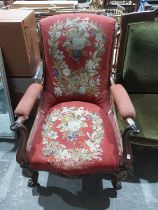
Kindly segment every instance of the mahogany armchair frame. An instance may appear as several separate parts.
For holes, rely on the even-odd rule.
[[[139,132],[133,119],[130,116],[125,118],[127,125],[123,133],[122,140],[123,154],[119,169],[116,171],[105,171],[104,175],[111,178],[112,184],[115,189],[120,189],[121,187],[121,181],[126,179],[128,173],[132,174],[133,172],[133,157],[131,148],[129,138],[131,135],[135,135]],[[32,170],[29,164],[29,160],[27,154],[27,145],[29,133],[24,123],[27,118],[25,116],[21,115],[22,116],[18,116],[17,120],[11,125],[11,129],[17,132],[19,132],[20,140],[19,145],[17,150],[16,159],[17,161],[20,165],[23,170],[23,173],[25,176],[30,178],[28,184],[29,187],[33,187],[37,185],[38,183],[38,171],[34,170]],[[43,97],[43,93],[41,96],[38,110],[37,112],[35,121],[34,126],[36,126],[36,120],[38,120],[38,116],[41,111]],[[112,96],[112,108],[111,112],[113,112],[117,124],[117,118],[115,112],[115,102]],[[109,78],[109,88],[110,90],[110,86],[115,85],[112,79]],[[112,56],[111,57],[111,70],[112,68]],[[83,176],[85,175],[80,175]],[[112,51],[111,54],[112,55]]]
[[[132,173],[133,175],[133,157],[130,142],[130,136],[138,134],[139,132],[133,119],[129,117],[125,119],[127,126],[124,131],[122,136],[123,150],[123,157],[118,171],[106,172],[103,174],[107,177],[110,177],[111,179],[112,184],[115,189],[120,189],[122,188],[121,183],[121,181],[126,180],[128,173],[131,175]],[[13,130],[17,132],[19,132],[19,143],[16,155],[16,161],[21,165],[19,166],[23,169],[22,171],[24,176],[30,178],[28,182],[28,186],[31,187],[38,185],[38,178],[39,174],[37,170],[32,170],[29,165],[29,161],[27,155],[27,145],[29,134],[28,130],[24,123],[26,119],[21,116],[17,118],[17,119],[11,126],[11,130]],[[117,123],[117,118],[116,118],[114,101],[113,100],[112,112],[113,110],[116,121]],[[40,104],[37,112],[37,116],[40,111],[41,107],[41,102]],[[42,98],[41,96],[41,100],[42,102]]]

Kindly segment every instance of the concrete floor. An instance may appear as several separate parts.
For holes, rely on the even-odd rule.
[[[134,166],[135,170],[135,176],[130,178],[125,182],[122,183],[123,188],[121,190],[117,191],[113,189],[110,181],[105,179],[101,176],[94,176],[75,179],[65,178],[44,172],[40,172],[39,180],[40,186],[36,187],[33,189],[27,187],[27,181],[29,180],[21,175],[21,169],[15,160],[16,147],[17,143],[15,140],[0,140],[0,210],[102,210],[106,209],[113,210],[154,210],[158,209],[158,149],[146,148],[135,146],[133,148],[134,158],[135,162]]]

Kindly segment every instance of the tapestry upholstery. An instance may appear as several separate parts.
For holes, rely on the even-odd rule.
[[[118,169],[121,161],[122,153],[122,148],[120,134],[117,128],[111,108],[111,101],[109,91],[109,82],[111,61],[115,28],[115,20],[111,18],[97,15],[83,14],[67,14],[65,15],[57,15],[45,18],[40,21],[41,30],[44,49],[46,68],[43,97],[43,101],[37,116],[28,141],[27,149],[29,160],[29,164],[32,169],[42,170],[46,170],[67,175],[77,175],[95,173],[109,171]]]
[[[105,99],[107,88],[109,84],[109,67],[110,67],[113,38],[115,29],[115,21],[111,18],[107,18],[100,16],[86,14],[65,14],[67,15],[54,16],[53,18],[49,17],[41,20],[40,24],[44,47],[44,52],[46,64],[46,73],[47,89],[52,92],[58,101],[81,100],[101,103]]]
[[[123,78],[124,84],[128,92],[133,93],[158,93],[158,34],[158,23],[153,21],[154,22],[142,22],[132,23],[128,24],[128,33],[126,38],[127,44],[126,42],[125,60],[123,70]]]
[[[40,116],[37,117],[35,124],[29,139],[28,148],[27,147],[31,167],[34,169],[51,171],[55,173],[61,173],[65,175],[77,175],[86,174],[116,170],[119,166],[121,158],[121,154],[119,150],[119,145],[116,143],[120,141],[119,135],[114,127],[112,114],[108,115],[105,114],[104,110],[97,105],[91,103],[76,101],[70,102],[63,102],[56,105],[49,110],[46,115],[41,112]]]

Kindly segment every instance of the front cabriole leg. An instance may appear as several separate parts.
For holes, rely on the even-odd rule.
[[[11,126],[11,130],[18,132],[20,137],[19,143],[16,155],[16,160],[20,165],[20,166],[22,169],[22,173],[25,177],[29,177],[30,178],[28,182],[28,186],[30,187],[34,187],[34,186],[38,185],[38,175],[39,177],[38,171],[31,169],[29,165],[29,162],[26,149],[27,147],[28,135],[28,131],[26,127],[23,123],[25,119],[23,117],[19,117]]]

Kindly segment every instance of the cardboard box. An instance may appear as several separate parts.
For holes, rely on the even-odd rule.
[[[7,76],[15,76],[13,77],[20,76],[20,77],[27,76],[33,76],[40,61],[40,57],[39,42],[36,31],[36,27],[35,18],[33,10],[32,10],[31,10],[9,9],[11,10],[0,10],[0,44],[2,51],[4,62],[5,67]]]

